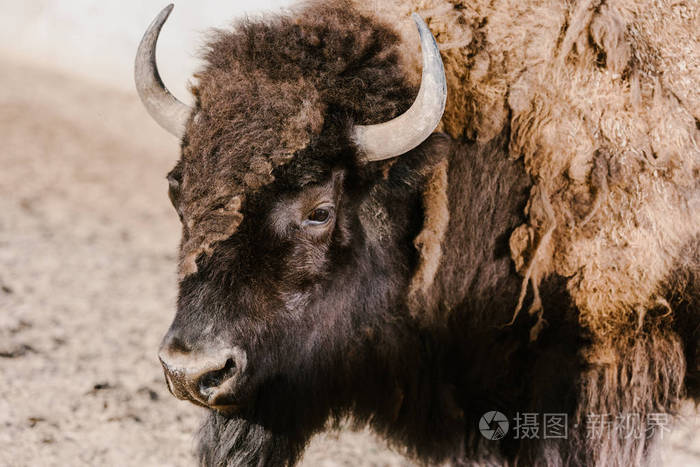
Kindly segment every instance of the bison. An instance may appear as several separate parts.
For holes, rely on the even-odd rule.
[[[158,35],[173,6],[166,7],[149,27],[137,51],[135,76],[139,95],[154,120],[181,140],[181,157],[168,176],[170,198],[182,222],[177,311],[159,351],[168,387],[175,396],[211,409],[200,433],[199,456],[203,465],[293,465],[311,436],[348,418],[356,426],[367,426],[420,462],[464,464],[480,462],[555,465],[628,465],[648,463],[665,418],[674,414],[682,398],[698,398],[700,194],[698,12],[691,2],[446,0],[362,2],[308,2],[287,13],[239,21],[232,30],[212,32],[204,51],[205,63],[192,86],[193,108],[170,95],[158,75],[154,52]],[[413,15],[420,37],[405,25],[409,12]]]

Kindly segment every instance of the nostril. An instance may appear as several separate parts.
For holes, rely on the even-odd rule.
[[[234,361],[232,358],[228,358],[225,363],[224,367],[218,370],[212,371],[202,376],[199,382],[199,390],[202,395],[207,396],[224,382],[233,376],[236,369]]]
[[[244,381],[240,377],[247,369],[247,355],[244,350],[236,346],[228,348],[221,348],[208,351],[198,350],[184,354],[176,351],[171,347],[163,345],[158,353],[162,364],[169,389],[177,398],[190,400],[200,405],[218,404],[226,397],[231,396],[238,388],[239,382]],[[168,345],[172,343],[173,339],[169,337]]]

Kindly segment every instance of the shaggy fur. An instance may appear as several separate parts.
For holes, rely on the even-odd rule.
[[[349,122],[368,124],[381,122],[407,109],[415,93],[395,66],[398,60],[398,37],[387,29],[375,27],[368,19],[344,9],[317,7],[316,15],[323,20],[301,16],[275,18],[265,22],[244,21],[236,25],[235,33],[219,31],[212,36],[204,57],[208,65],[196,75],[197,83],[193,88],[197,103],[182,143],[182,159],[172,176],[180,177],[183,212],[183,247],[181,251],[181,277],[196,271],[195,260],[200,253],[211,254],[211,244],[232,236],[241,222],[240,207],[247,193],[273,182],[273,170],[290,161],[296,152],[308,147],[329,126],[343,127]],[[325,121],[330,114],[336,121]],[[352,35],[342,34],[350,28]]]
[[[410,1],[355,2],[358,9],[383,18],[406,18],[398,22],[416,78],[419,65],[409,14],[417,10],[427,21],[443,51],[450,94],[442,126],[453,136],[487,142],[506,127],[512,128],[508,151],[511,158],[522,158],[534,182],[526,212],[528,221],[513,231],[509,242],[515,266],[523,277],[521,299],[531,290],[536,299],[526,309],[540,317],[531,334],[536,339],[549,312],[538,299],[538,284],[551,273],[567,277],[567,288],[576,303],[581,324],[595,337],[582,354],[592,369],[583,374],[578,420],[587,412],[640,413],[673,409],[686,381],[696,380],[697,366],[686,368],[686,361],[697,362],[698,331],[697,278],[700,256],[689,248],[700,233],[700,34],[700,4],[696,1],[509,1],[416,0]],[[640,463],[648,453],[646,442],[611,440],[598,446],[583,442],[598,464]],[[522,299],[515,308],[516,316],[523,308]],[[673,302],[670,297],[685,297],[685,302]]]
[[[625,439],[609,434],[593,440],[585,435],[589,414],[670,413],[684,394],[697,394],[699,329],[698,180],[697,78],[688,49],[667,38],[696,31],[697,13],[682,3],[649,5],[540,2],[427,0],[408,4],[309,3],[288,15],[238,23],[232,32],[216,32],[207,46],[206,63],[193,90],[198,101],[182,142],[182,158],[170,174],[171,198],[183,222],[178,310],[170,331],[185,350],[200,351],[208,340],[221,340],[245,349],[249,358],[245,378],[228,400],[235,409],[212,412],[200,435],[200,459],[206,465],[293,465],[311,435],[348,416],[359,426],[366,424],[421,461],[461,464],[482,461],[559,465],[624,465],[644,463],[654,438]],[[444,48],[449,97],[442,128],[451,135],[435,134],[417,148],[390,162],[363,164],[348,137],[352,124],[373,124],[393,117],[408,108],[417,89],[416,38],[401,26],[398,34],[388,26],[414,9],[422,13]],[[513,418],[517,412],[567,413],[569,439],[484,441],[476,428],[480,416],[496,409]],[[303,228],[304,206],[320,188],[334,204],[332,223],[317,232]]]
[[[357,8],[384,18],[404,18],[401,29],[409,56],[419,57],[409,15],[413,10],[423,14],[442,49],[448,78],[449,97],[443,123],[451,136],[487,141],[510,125],[509,156],[523,159],[527,170],[535,181],[528,208],[528,221],[513,233],[510,248],[522,274],[531,269],[533,287],[550,272],[570,278],[567,285],[578,306],[583,324],[603,335],[636,319],[637,309],[653,307],[659,298],[659,287],[671,270],[682,248],[700,231],[700,66],[696,53],[700,48],[700,6],[697,1],[585,1],[569,2],[417,0],[413,1],[357,2]]]

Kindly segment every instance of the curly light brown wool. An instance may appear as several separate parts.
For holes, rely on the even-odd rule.
[[[509,243],[514,264],[524,279],[516,314],[524,305],[525,295],[534,297],[527,311],[541,316],[531,335],[535,340],[547,314],[538,301],[538,285],[549,273],[567,277],[567,288],[576,304],[580,322],[591,334],[591,343],[581,351],[588,368],[582,373],[575,421],[581,425],[589,413],[638,414],[643,418],[656,411],[672,412],[683,392],[683,380],[698,368],[686,368],[678,327],[687,312],[683,300],[669,301],[664,297],[683,296],[688,284],[678,278],[678,271],[700,270],[697,239],[700,235],[700,76],[700,8],[696,0],[547,1],[392,0],[356,3],[359,8],[384,18],[408,17],[415,10],[424,16],[441,47],[448,81],[448,100],[442,126],[451,136],[488,142],[505,129],[510,129],[509,157],[521,158],[534,183],[525,212],[529,221],[514,230]],[[575,438],[580,453],[588,452],[596,464],[627,465],[644,462],[649,442],[611,437],[602,442]],[[407,50],[410,46],[410,22],[398,20]],[[551,465],[565,462],[561,459],[551,459]],[[408,49],[407,61],[417,53]],[[419,65],[414,60],[414,79]]]
[[[511,127],[510,157],[522,158],[535,183],[527,210],[529,221],[512,233],[511,250],[517,267],[536,291],[539,280],[552,272],[570,278],[567,286],[579,309],[582,324],[602,334],[637,319],[637,310],[655,306],[661,282],[667,277],[682,248],[700,231],[700,59],[700,8],[696,0],[623,0],[612,3],[591,0],[578,2],[502,0],[495,1],[417,0],[412,1],[356,2],[358,8],[381,17],[407,18],[413,10],[423,15],[441,45],[448,81],[448,100],[442,126],[453,136],[488,141],[507,127]],[[409,21],[400,22],[407,49],[413,43]]]

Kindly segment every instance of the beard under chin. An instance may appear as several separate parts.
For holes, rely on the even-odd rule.
[[[206,417],[199,433],[197,451],[200,465],[221,467],[226,466],[286,466],[295,464],[299,456],[303,442],[299,443],[295,442],[285,434],[272,432],[261,424],[238,417],[228,417],[212,410]]]

